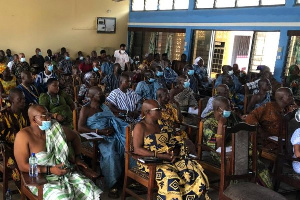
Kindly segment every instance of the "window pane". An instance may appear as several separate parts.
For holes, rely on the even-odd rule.
[[[135,11],[140,11],[144,10],[144,0],[132,0],[132,10]]]
[[[280,5],[285,4],[285,0],[262,0],[261,3],[261,5]]]
[[[218,8],[231,7],[235,7],[235,0],[216,0],[216,6],[214,6]]]
[[[173,6],[173,0],[160,0],[159,3],[159,10],[171,10]]]
[[[158,0],[146,0],[145,6],[145,10],[157,10],[158,4]]]
[[[213,8],[214,4],[214,0],[197,0],[196,4],[196,8]]]
[[[174,9],[188,9],[189,4],[189,0],[174,0]]]
[[[300,0],[296,0],[298,1],[296,2],[300,4]]]
[[[237,7],[252,6],[259,6],[259,0],[237,0]]]

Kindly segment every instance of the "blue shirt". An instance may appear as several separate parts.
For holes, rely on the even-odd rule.
[[[145,81],[140,81],[137,86],[135,92],[141,97],[139,98],[150,99],[156,99],[156,93],[157,89],[162,88],[160,84],[157,82],[156,81],[152,83],[147,84]]]
[[[242,86],[238,79],[235,75],[231,75],[232,79],[233,79],[234,87],[234,91],[237,92],[241,90]],[[219,75],[219,76],[216,80],[214,87],[216,87],[221,84],[222,84],[222,81],[223,75]]]
[[[21,84],[20,84],[16,87],[19,88],[24,93],[25,97],[25,102],[26,106],[29,106],[31,104],[38,104],[39,102],[39,97],[40,93],[37,88],[33,85],[29,86],[30,87],[25,87]]]
[[[109,75],[113,74],[113,64],[109,62],[103,62],[101,66],[101,71],[104,72],[105,75]]]
[[[57,79],[57,76],[53,73],[52,73],[49,75],[45,74],[45,71],[43,71],[39,73],[36,78],[35,82],[37,87],[41,89],[42,90],[42,94],[43,93],[47,92],[47,87],[46,82],[47,84],[48,79],[53,78]]]
[[[165,67],[164,72],[164,77],[167,84],[171,84],[175,82],[178,76],[178,74],[172,69],[171,68],[167,69]]]

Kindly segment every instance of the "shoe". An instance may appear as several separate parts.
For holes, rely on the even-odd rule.
[[[117,188],[114,188],[110,189],[110,190],[108,194],[108,197],[114,199],[116,199],[120,197],[119,192]]]

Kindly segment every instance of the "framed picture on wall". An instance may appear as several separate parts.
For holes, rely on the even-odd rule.
[[[97,33],[115,33],[116,31],[116,18],[99,17],[97,17]]]

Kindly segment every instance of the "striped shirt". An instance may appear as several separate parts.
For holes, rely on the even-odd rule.
[[[132,111],[136,110],[139,99],[139,97],[132,89],[128,89],[126,93],[122,92],[119,88],[114,90],[109,94],[109,95],[106,100],[111,103],[119,109],[122,110],[127,110],[132,112]]]

